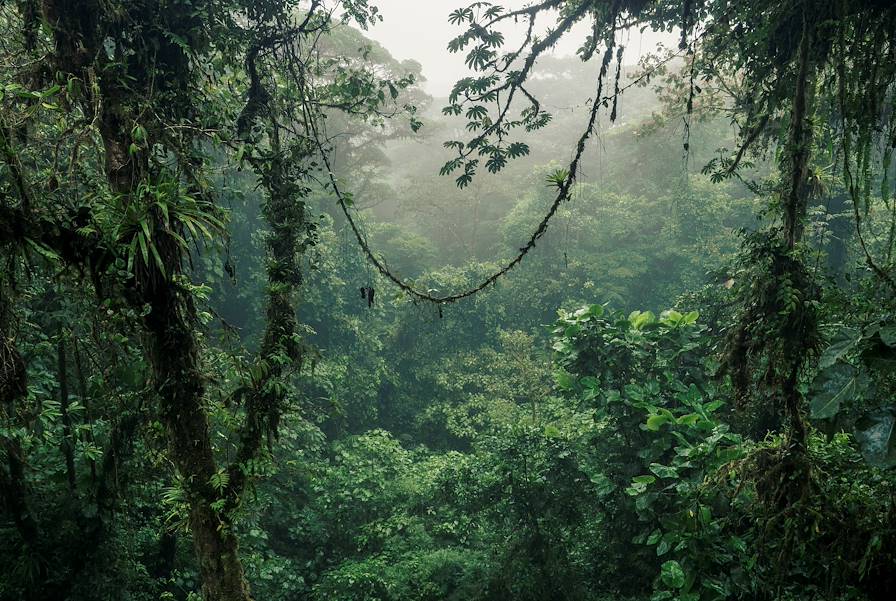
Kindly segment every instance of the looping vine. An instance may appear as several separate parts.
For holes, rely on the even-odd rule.
[[[345,217],[365,258],[376,268],[378,272],[404,293],[416,300],[442,305],[453,303],[473,296],[485,290],[518,266],[533,249],[546,232],[551,221],[564,201],[569,200],[579,172],[580,163],[588,142],[594,132],[600,107],[612,107],[611,117],[615,120],[618,99],[629,89],[648,79],[660,69],[683,54],[679,53],[671,54],[624,86],[619,86],[620,69],[615,74],[613,94],[603,95],[603,88],[616,47],[615,38],[617,31],[617,14],[611,18],[610,31],[607,37],[607,47],[602,60],[595,98],[589,111],[588,123],[578,140],[575,154],[567,170],[561,171],[562,179],[556,180],[557,194],[547,211],[524,245],[512,259],[475,285],[460,291],[441,296],[422,290],[390,270],[385,261],[374,253],[361,229],[358,221],[349,208],[350,203],[340,186],[329,159],[327,148],[318,131],[313,129],[314,139],[327,172],[328,185],[332,190],[341,211]],[[684,52],[694,52],[699,41],[711,31],[710,26],[690,42]],[[623,49],[620,45],[616,54],[617,60],[621,62]]]

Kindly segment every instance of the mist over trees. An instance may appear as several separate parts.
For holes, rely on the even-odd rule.
[[[369,34],[382,17],[374,0],[5,0],[0,12],[0,599],[184,601],[786,600],[878,600],[896,593],[896,168],[896,7],[884,0],[553,0],[473,2],[442,15],[456,35],[444,50],[468,68],[444,98],[427,93],[425,64],[396,58]]]

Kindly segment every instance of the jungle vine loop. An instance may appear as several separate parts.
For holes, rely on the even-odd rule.
[[[382,258],[374,253],[360,227],[359,222],[352,214],[345,194],[341,188],[330,161],[328,151],[316,127],[312,126],[312,136],[327,172],[327,184],[332,190],[341,211],[345,217],[367,261],[375,267],[378,272],[403,292],[416,300],[442,305],[453,303],[476,295],[494,284],[520,264],[546,232],[551,221],[564,201],[569,200],[579,172],[580,163],[588,141],[594,133],[600,106],[608,106],[612,102],[614,118],[616,113],[616,102],[627,90],[647,80],[660,69],[675,59],[681,57],[683,53],[672,53],[624,86],[618,87],[618,74],[613,94],[603,95],[603,87],[616,44],[615,37],[617,30],[614,23],[602,63],[595,98],[592,102],[587,126],[580,136],[576,146],[576,152],[562,181],[557,184],[558,191],[549,208],[525,244],[512,259],[475,285],[460,291],[441,296],[420,289],[393,272]],[[684,52],[695,52],[697,43],[711,31],[712,25],[694,38]],[[617,60],[621,61],[622,49],[620,45]]]

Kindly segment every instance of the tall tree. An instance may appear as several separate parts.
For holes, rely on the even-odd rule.
[[[342,110],[363,117],[394,101],[414,77],[383,78],[366,66],[337,61],[322,66],[316,43],[341,21],[336,12],[340,3],[346,19],[365,26],[377,13],[364,1],[333,3],[314,1],[302,10],[299,2],[204,1],[200,2],[20,2],[7,24],[30,56],[46,55],[46,60],[14,71],[19,95],[8,99],[9,117],[18,119],[15,133],[25,145],[52,131],[71,158],[64,171],[56,159],[38,153],[23,159],[9,143],[4,145],[7,166],[15,176],[3,201],[3,244],[24,248],[32,242],[69,265],[89,271],[99,297],[138,319],[160,418],[167,431],[168,451],[183,485],[189,511],[189,524],[206,600],[225,601],[250,599],[234,528],[234,513],[266,443],[274,439],[283,406],[284,377],[300,360],[294,301],[300,280],[299,257],[311,234],[302,199],[313,157],[329,150],[316,129],[325,109]],[[194,285],[190,281],[190,236],[197,245],[224,231],[223,218],[207,175],[208,151],[214,143],[241,147],[234,160],[249,159],[269,195],[264,210],[271,226],[267,332],[258,359],[258,375],[242,398],[245,408],[240,450],[233,465],[220,465],[211,437]],[[286,58],[288,93],[270,96],[260,78],[272,78],[269,66],[259,75],[259,63]],[[23,492],[17,450],[8,448],[12,502],[19,503]],[[102,162],[81,161],[82,146],[97,142]],[[11,404],[21,389],[15,360],[8,379]],[[43,195],[69,206],[76,217],[62,219]],[[52,97],[60,104],[41,108],[35,100]],[[4,353],[14,360],[18,354],[4,339]],[[33,528],[22,522],[22,535],[37,536]],[[290,131],[298,142],[281,144]],[[60,370],[68,364],[60,345]],[[250,133],[261,119],[261,136]],[[240,112],[240,95],[249,101]],[[28,512],[16,509],[25,521]]]

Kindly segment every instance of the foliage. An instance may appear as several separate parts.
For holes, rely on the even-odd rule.
[[[213,0],[67,2],[22,0],[0,4],[0,248],[0,599],[270,600],[333,599],[416,601],[889,599],[893,594],[896,389],[893,268],[896,214],[892,191],[894,10],[889,2],[636,1],[547,0],[516,9],[481,1],[450,13],[459,34],[449,45],[471,69],[435,111],[421,87],[422,65],[396,59],[362,33],[381,18],[374,1]],[[647,53],[634,67],[622,41],[633,26],[681,33],[681,47]],[[549,48],[584,30],[577,57],[548,56]],[[422,302],[479,287],[463,304]]]

